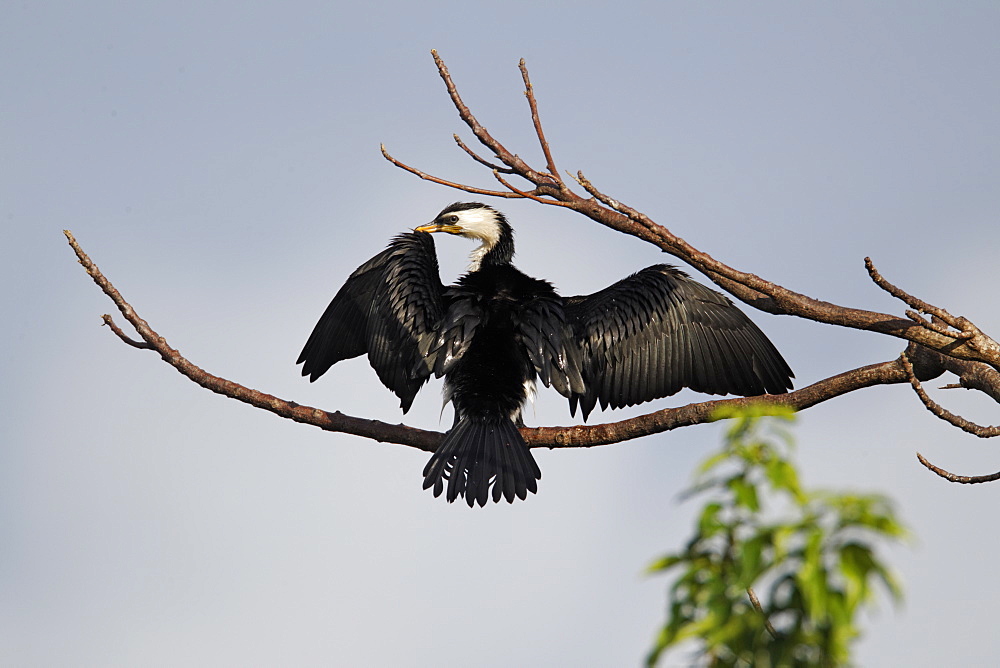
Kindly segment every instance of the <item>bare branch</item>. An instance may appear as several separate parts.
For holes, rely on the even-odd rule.
[[[149,343],[136,341],[127,336],[117,325],[109,314],[105,314],[101,317],[105,325],[109,326],[112,331],[124,342],[129,345],[138,349],[155,349]]]
[[[453,138],[461,149],[462,149],[477,162],[490,169],[494,172],[509,174],[515,174],[514,170],[508,167],[504,167],[496,165],[486,160],[477,154],[468,147],[457,134],[453,134]]]
[[[383,155],[386,159],[396,166],[417,176],[422,179],[456,189],[475,194],[504,198],[518,198],[523,196],[516,193],[486,190],[441,179],[425,173],[396,159],[388,153],[383,143],[379,145]]]
[[[567,203],[552,199],[544,199],[540,196],[536,194],[537,190],[532,192],[522,191],[518,189],[500,176],[498,170],[493,172],[494,177],[502,184],[508,188],[514,193],[523,197],[531,199],[540,203],[545,204],[566,207],[571,206]]]
[[[981,391],[989,396],[995,401],[1000,403],[1000,372],[984,363],[956,359],[942,355],[942,365],[948,371],[958,376],[960,381],[960,386],[966,389]]]
[[[524,59],[522,58],[519,63],[519,67],[525,87],[525,95],[528,100],[531,116],[537,137],[545,158],[549,174],[556,182],[562,184],[562,180],[557,169],[548,143],[545,137],[538,112],[536,99]]]
[[[982,438],[994,437],[1000,434],[1000,427],[990,426],[981,426],[952,413],[935,402],[929,397],[916,376],[908,355],[904,352],[901,356],[901,361],[910,383],[916,393],[927,409],[934,415],[967,432]]]
[[[537,184],[550,179],[530,168],[523,160],[511,153],[483,127],[461,99],[456,86],[445,64],[435,49],[431,51],[440,76],[444,82],[448,93],[461,119],[470,129],[479,141],[517,174],[526,178],[530,181]]]
[[[1000,479],[1000,472],[986,475],[976,476],[961,476],[947,471],[931,463],[921,454],[917,453],[918,461],[925,467],[939,476],[951,482],[963,484],[974,484],[992,482]]]
[[[778,635],[776,631],[766,615],[753,588],[747,588],[747,594],[754,608],[764,619],[766,629],[773,639],[777,639]]]
[[[964,331],[967,321],[963,318],[956,318],[945,310],[927,303],[888,282],[878,271],[870,257],[864,259],[866,268],[873,282],[894,297],[904,302],[912,308],[924,313],[937,317],[946,324],[959,330],[957,333],[934,328],[927,322],[911,311],[907,311],[906,315],[915,321],[947,336],[952,336],[958,338],[970,338],[973,333]]]
[[[65,234],[80,263],[100,288],[115,304],[145,342],[145,347],[157,351],[162,359],[198,385],[214,392],[272,412],[283,417],[319,427],[325,430],[348,433],[380,441],[407,445],[432,452],[441,438],[441,433],[423,431],[402,425],[395,425],[334,413],[284,400],[208,373],[186,359],[142,319],[83,251],[70,231],[66,230]],[[119,330],[115,333],[123,340],[127,339]]]
[[[684,427],[711,422],[717,410],[727,407],[745,408],[762,403],[787,406],[800,411],[847,393],[871,386],[906,382],[907,376],[900,362],[896,359],[851,370],[817,382],[786,394],[711,400],[663,410],[618,422],[588,426],[544,427],[521,430],[527,441],[533,446],[560,447],[588,447],[610,444]]]

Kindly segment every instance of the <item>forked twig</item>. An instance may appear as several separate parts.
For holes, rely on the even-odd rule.
[[[379,441],[399,443],[432,452],[440,440],[441,434],[344,415],[338,412],[332,413],[284,400],[208,373],[185,358],[143,320],[81,248],[70,231],[65,230],[64,234],[80,263],[98,286],[114,303],[143,340],[143,344],[130,340],[113,322],[110,316],[104,316],[104,320],[120,339],[132,346],[156,351],[162,359],[195,383],[214,392],[252,405],[296,421],[314,425],[326,430],[354,434]]]
[[[390,155],[382,143],[380,147],[382,153],[385,158],[394,165],[423,179],[442,185],[474,194],[490,196],[502,198],[519,198],[523,196],[513,192],[509,192],[488,190],[445,180],[425,173],[409,165],[402,162]]]
[[[436,50],[432,50],[432,55],[440,75],[445,84],[447,92],[461,119],[470,129],[476,138],[515,173],[524,177],[536,184],[549,180],[533,170],[520,158],[511,153],[482,126],[463,101],[451,76],[444,62],[440,57]]]
[[[155,349],[149,343],[136,341],[125,334],[117,325],[109,314],[104,314],[102,317],[103,323],[107,326],[124,342],[129,345],[138,349]]]
[[[494,177],[502,184],[516,194],[543,204],[567,207],[571,206],[567,203],[554,199],[544,199],[533,191],[523,191],[517,188],[501,177],[498,171],[493,172]]]
[[[503,167],[487,161],[469,148],[457,134],[453,134],[453,138],[460,148],[466,152],[472,159],[493,171],[508,174],[515,174],[514,170],[508,167]]]
[[[962,317],[955,317],[946,310],[928,303],[910,294],[886,280],[876,268],[870,257],[866,257],[864,261],[866,269],[874,283],[894,297],[907,304],[913,309],[937,318],[959,331],[951,331],[921,317],[913,311],[906,311],[907,317],[921,325],[941,334],[958,339],[970,339],[978,332],[970,330],[974,325]]]

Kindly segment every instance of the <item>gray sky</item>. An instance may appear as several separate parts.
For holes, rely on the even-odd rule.
[[[438,48],[480,120],[515,152],[538,162],[516,64],[527,58],[556,160],[724,261],[820,299],[899,313],[901,308],[869,282],[861,260],[870,254],[888,279],[998,335],[1000,314],[993,289],[1000,232],[1000,6],[993,2],[708,5],[691,3],[350,3],[38,3],[6,3],[0,11],[0,213],[4,277],[0,404],[0,662],[6,665],[384,665],[389,666],[636,665],[663,621],[666,579],[643,576],[645,565],[689,536],[694,506],[676,503],[696,463],[719,444],[721,427],[708,425],[588,451],[535,451],[544,474],[538,495],[512,506],[452,507],[419,488],[425,453],[305,427],[205,392],[148,353],[125,347],[99,321],[113,307],[77,265],[60,232],[67,227],[145,319],[193,362],[217,374],[291,400],[392,422],[405,420],[363,360],[348,361],[311,386],[292,364],[312,326],[346,276],[397,233],[427,221],[448,202],[469,197],[410,177],[382,160],[377,145],[432,173],[493,187],[491,176],[453,147],[451,133],[464,133],[428,55]],[[1000,488],[951,486],[918,467],[915,450],[957,473],[983,473],[1000,469],[997,445],[957,432],[927,413],[906,386],[857,392],[802,413],[796,429],[806,485],[888,492],[918,540],[889,554],[909,592],[902,610],[884,603],[869,622],[857,656],[860,665],[989,665],[996,657],[994,563],[1000,541],[988,511]],[[591,292],[664,257],[655,249],[550,206],[501,201],[517,231],[519,267],[570,294]],[[899,354],[899,341],[753,312],[796,371],[798,385]],[[997,423],[997,409],[982,397],[954,390],[934,395],[982,423]],[[404,422],[441,430],[439,385],[424,390]],[[526,417],[531,424],[571,424],[565,400],[549,390]],[[437,243],[447,279],[463,268],[470,244],[450,237]],[[680,395],[643,408],[686,404],[694,395]],[[594,414],[600,423],[640,411]]]

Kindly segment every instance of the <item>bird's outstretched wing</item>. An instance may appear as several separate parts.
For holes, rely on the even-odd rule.
[[[590,296],[565,298],[565,311],[580,349],[586,390],[569,398],[573,415],[578,403],[585,420],[599,400],[602,408],[629,406],[674,394],[685,387],[708,394],[734,394],[748,396],[785,393],[791,386],[792,371],[772,343],[727,297],[690,279],[685,273],[669,265],[656,265],[645,269]]]
[[[446,310],[444,290],[440,280],[434,243],[429,234],[414,231],[396,236],[385,250],[358,268],[348,279],[329,305],[312,332],[297,361],[303,365],[302,374],[314,381],[337,362],[367,353],[370,364],[383,384],[399,397],[404,413],[409,409],[416,394],[434,369],[438,348],[450,346],[438,331]]]

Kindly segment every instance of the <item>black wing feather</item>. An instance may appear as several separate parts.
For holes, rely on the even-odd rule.
[[[449,304],[438,327],[438,332],[429,348],[425,352],[424,364],[438,377],[446,375],[469,347],[476,332],[486,318],[486,314],[477,295],[461,288],[450,287],[445,289],[445,301]]]
[[[436,357],[434,350],[443,346],[439,329],[447,307],[444,287],[440,281],[434,244],[429,234],[413,232],[396,236],[385,250],[358,268],[348,279],[329,305],[312,332],[296,363],[303,364],[302,374],[314,381],[337,362],[367,353],[370,364],[383,384],[400,398],[403,412],[409,409],[416,394],[434,369]]]
[[[585,391],[570,395],[571,413],[579,406],[585,419],[599,401],[603,408],[629,406],[676,393],[684,387],[708,394],[735,394],[747,396],[785,393],[791,386],[792,371],[772,343],[727,297],[698,283],[670,265],[653,265],[593,295],[565,298],[563,307],[579,348]]]
[[[567,321],[561,300],[554,294],[535,297],[520,307],[516,324],[518,340],[526,351],[540,379],[546,387],[551,386],[564,396],[569,397],[585,390],[578,347],[573,344],[573,333]]]

